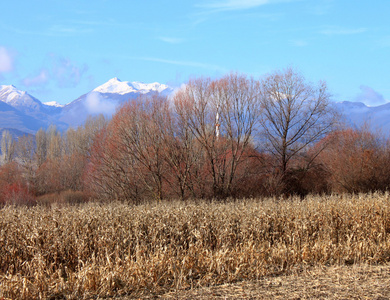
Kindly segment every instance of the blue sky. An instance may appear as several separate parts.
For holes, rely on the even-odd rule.
[[[0,12],[0,84],[12,84],[43,101],[55,101],[65,104],[114,77],[127,81],[158,82],[178,86],[192,77],[203,76],[218,77],[232,71],[252,75],[257,78],[275,70],[294,66],[310,81],[326,80],[335,101],[362,101],[370,105],[378,105],[390,101],[390,0],[365,1],[341,0],[256,0],[129,1],[36,0],[17,1],[2,1]]]

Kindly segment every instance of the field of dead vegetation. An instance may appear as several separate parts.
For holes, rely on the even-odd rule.
[[[208,202],[202,201],[153,203],[136,206],[117,203],[88,203],[76,206],[28,207],[7,206],[0,209],[0,299],[84,299],[108,297],[135,297],[139,298],[182,293],[227,284],[239,284],[243,282],[261,282],[268,278],[286,278],[287,274],[312,268],[335,268],[363,264],[367,266],[384,265],[390,261],[390,194],[339,195],[286,200],[270,199],[257,199],[221,202]]]

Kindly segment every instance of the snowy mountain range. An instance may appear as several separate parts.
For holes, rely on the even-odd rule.
[[[19,90],[14,85],[0,85],[0,129],[14,129],[20,132],[33,134],[42,127],[45,128],[52,124],[56,125],[58,129],[65,130],[70,127],[76,127],[83,124],[89,115],[97,115],[102,113],[108,117],[112,115],[120,104],[139,96],[153,93],[157,93],[161,95],[168,95],[172,93],[173,89],[167,85],[156,83],[148,83],[121,81],[117,78],[113,78],[104,84],[81,96],[67,105],[61,105],[54,101],[43,103],[26,92]]]
[[[26,92],[18,90],[14,85],[0,85],[0,131],[6,129],[12,129],[13,132],[18,135],[25,133],[33,134],[41,128],[46,128],[52,124],[56,125],[58,129],[65,130],[70,127],[75,127],[83,124],[89,115],[94,115],[103,114],[109,117],[114,113],[119,105],[131,99],[134,99],[140,95],[144,95],[155,93],[165,96],[169,95],[173,93],[173,88],[163,84],[157,83],[147,83],[122,81],[117,78],[114,78],[103,84],[97,87],[88,93],[83,95],[66,105],[61,105],[55,102],[49,102],[43,103]],[[390,130],[390,103],[374,107],[368,106],[360,102],[351,102],[346,101],[334,103],[336,110],[341,113],[346,124],[350,126],[359,128],[365,124],[374,131],[378,131],[387,135]]]
[[[122,81],[117,78],[113,78],[107,82],[88,93],[81,96],[63,107],[59,120],[71,126],[78,126],[84,123],[88,115],[94,115],[103,114],[109,117],[114,113],[119,105],[129,100],[137,98],[140,95],[144,95],[157,93],[163,96],[167,96],[173,92],[173,88],[163,84],[157,83],[152,83],[148,84],[139,82],[134,82]]]

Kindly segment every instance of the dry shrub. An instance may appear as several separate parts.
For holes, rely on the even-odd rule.
[[[333,132],[317,145],[320,147],[326,142],[327,146],[323,152],[319,155],[318,160],[322,165],[324,170],[329,174],[327,180],[332,191],[337,192],[360,193],[375,191],[387,191],[390,185],[389,174],[390,159],[389,142],[383,139],[381,135],[370,132],[366,127],[359,130],[349,129]]]
[[[38,197],[36,201],[38,205],[45,206],[52,206],[53,204],[60,205],[66,205],[71,204],[69,205],[79,204],[83,203],[88,202],[89,198],[87,193],[86,192],[78,191],[77,191],[68,190],[57,193],[52,193],[43,195]]]
[[[61,197],[63,203],[70,204],[79,204],[84,203],[88,201],[88,197],[85,192],[80,191],[76,191],[68,190],[60,193],[60,197]]]
[[[137,296],[154,295],[171,290],[219,284],[244,280],[258,279],[264,276],[285,272],[303,265],[348,264],[365,262],[374,264],[388,261],[390,256],[390,195],[386,193],[349,196],[310,197],[302,201],[297,198],[282,202],[277,199],[263,200],[245,200],[227,203],[194,202],[190,203],[176,202],[132,206],[115,203],[107,204],[89,203],[77,206],[58,206],[46,207],[38,206],[31,208],[6,206],[0,210],[0,297],[24,299],[53,298],[81,299],[125,295]]]
[[[31,206],[36,205],[36,200],[34,196],[29,190],[27,187],[19,183],[15,183],[11,184],[8,184],[5,189],[3,185],[1,200],[0,198],[0,204],[3,205],[14,205]]]
[[[36,200],[31,190],[30,184],[25,179],[17,163],[12,162],[7,164],[0,167],[0,206],[7,205],[24,205],[31,206],[36,204]]]

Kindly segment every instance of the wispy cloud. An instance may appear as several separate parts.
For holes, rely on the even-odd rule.
[[[172,44],[178,44],[183,42],[184,40],[179,38],[171,37],[162,36],[158,37],[158,39],[164,42]]]
[[[75,63],[68,58],[62,57],[56,56],[58,55],[51,54],[52,66],[52,73],[59,87],[65,88],[77,86],[81,80],[82,77],[88,69],[88,66],[85,64],[80,66]]]
[[[259,10],[254,10],[262,6],[276,4],[281,3],[298,2],[303,0],[215,0],[211,1],[203,0],[199,3],[194,6],[198,10],[192,14],[193,21],[192,22],[192,26],[196,26],[205,22],[206,22],[212,18],[217,14],[226,12],[239,13],[239,18],[255,16],[252,14],[255,12],[259,13]],[[260,18],[268,19],[272,21],[276,21],[280,19],[284,14],[279,12],[277,13],[259,14],[255,15]],[[243,15],[244,11],[247,15]],[[248,15],[249,12],[252,15]]]
[[[88,113],[93,114],[97,114],[112,115],[115,111],[118,105],[118,103],[102,98],[97,92],[90,92],[87,96],[84,104],[86,109],[87,109]]]
[[[379,105],[384,104],[387,102],[383,95],[376,91],[370,87],[369,86],[361,85],[360,88],[361,92],[354,98],[355,101],[364,103],[371,106],[375,106]]]
[[[310,1],[310,4],[307,9],[306,9],[308,13],[316,15],[324,15],[329,14],[331,10],[334,6],[334,0],[319,0],[315,1]]]
[[[202,4],[198,4],[197,7],[198,7],[210,10],[217,12],[218,11],[244,10],[253,8],[269,4],[273,4],[285,2],[290,2],[299,1],[301,0],[223,0],[219,1],[215,1],[207,2]]]
[[[46,69],[42,69],[37,76],[27,77],[22,80],[23,85],[27,86],[27,87],[44,85],[45,84],[49,81],[49,71]]]
[[[2,26],[2,29],[20,35],[38,36],[51,37],[66,37],[83,35],[92,33],[94,30],[91,28],[87,28],[82,26],[58,24],[53,24],[53,25],[45,27],[41,29],[27,29],[23,28],[23,29],[16,27]]]
[[[0,73],[3,73],[12,71],[14,68],[14,56],[12,52],[10,50],[3,46],[0,46]]]
[[[185,66],[200,68],[210,70],[225,72],[227,72],[228,71],[224,68],[217,65],[190,61],[173,60],[157,58],[155,57],[130,57],[133,59],[137,59],[147,61],[156,62],[174,65]]]
[[[223,1],[211,2],[207,3],[198,5],[200,7],[208,9],[225,10],[238,10],[251,8],[267,4],[271,1],[269,0],[227,0]]]
[[[64,57],[52,53],[47,55],[47,59],[45,64],[36,75],[29,76],[20,81],[25,87],[41,87],[53,83],[61,88],[72,88],[77,86],[81,81],[85,74],[88,69],[88,66],[84,64],[83,65],[79,65],[68,58]]]
[[[88,34],[94,31],[90,28],[85,28],[73,26],[65,25],[57,24],[59,25],[53,25],[47,32],[47,34],[55,36],[59,35],[62,36],[67,36],[84,34]]]
[[[364,33],[368,31],[368,29],[366,28],[349,28],[333,27],[329,27],[327,28],[319,31],[321,32],[319,33],[330,36],[341,35],[352,35]]]

